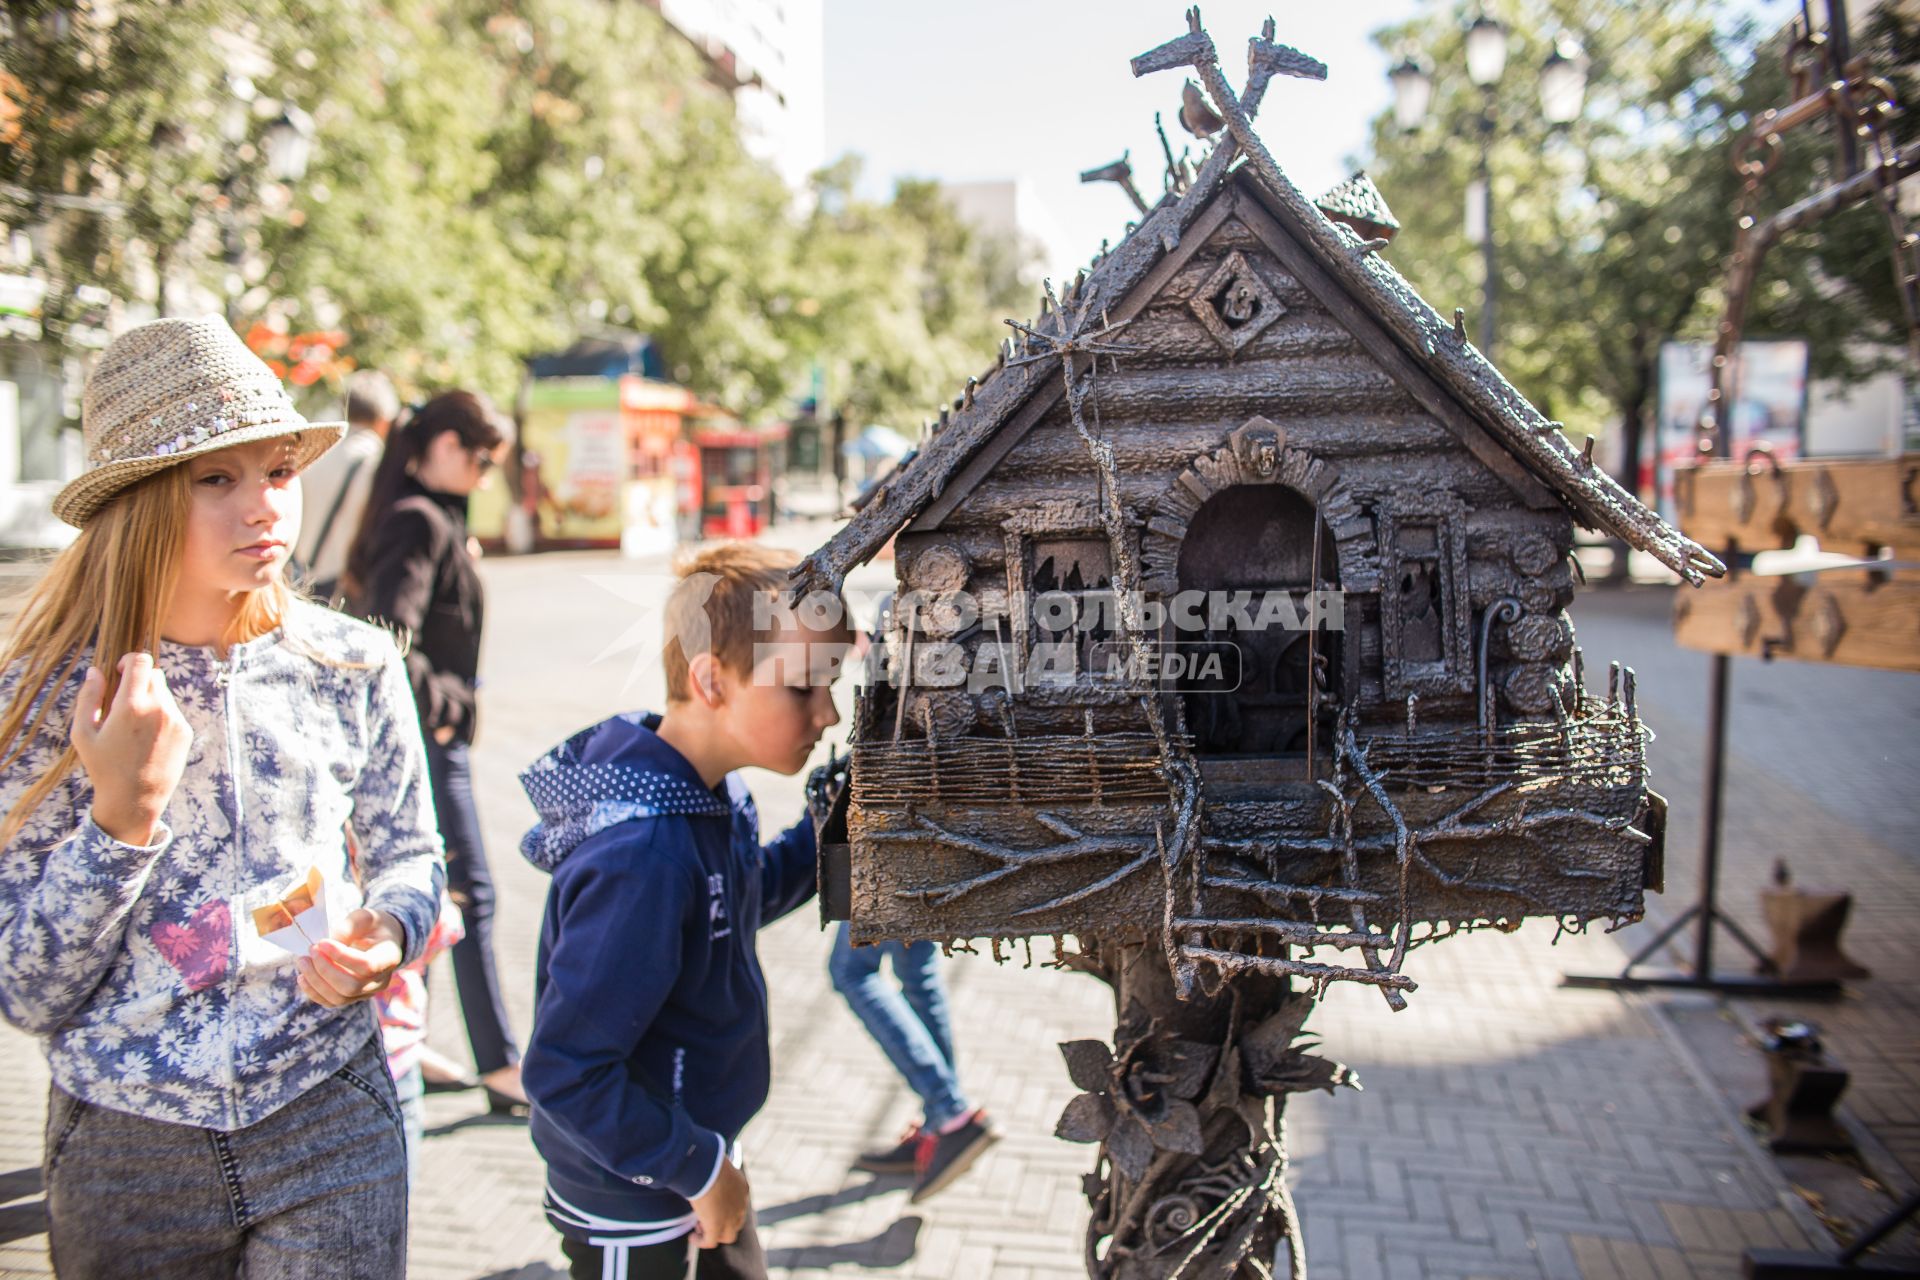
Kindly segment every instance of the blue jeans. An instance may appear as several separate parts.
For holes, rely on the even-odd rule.
[[[456,985],[477,1073],[484,1075],[519,1062],[519,1049],[510,1032],[492,944],[492,929],[496,896],[473,794],[469,749],[464,742],[436,743],[429,735],[426,746],[437,820],[446,848],[448,886],[463,914],[465,935],[451,950]]]
[[[405,1272],[408,1200],[401,1112],[376,1035],[346,1065],[282,1108],[246,1128],[226,1132],[149,1119],[81,1101],[54,1086],[50,1093],[43,1159],[53,1266],[63,1280],[207,1280],[244,1275],[249,1280],[401,1280]]]
[[[829,964],[830,979],[906,1083],[921,1099],[926,1127],[937,1130],[974,1109],[961,1092],[957,1077],[946,991],[938,970],[939,948],[934,942],[901,943],[892,941],[857,948],[851,943],[849,924],[840,924]],[[897,988],[880,976],[881,963],[891,957]]]

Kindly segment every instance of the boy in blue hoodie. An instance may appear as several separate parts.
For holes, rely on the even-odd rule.
[[[533,764],[520,778],[542,819],[522,842],[525,856],[552,875],[538,952],[535,1024],[522,1064],[533,1138],[548,1167],[546,1209],[577,1279],[765,1278],[767,1265],[754,1231],[736,1137],[765,1101],[769,1083],[768,997],[754,946],[757,929],[807,901],[817,882],[814,831],[806,816],[763,848],[753,801],[733,770],[750,764],[790,775],[801,770],[822,732],[839,721],[829,688],[850,646],[845,628],[811,629],[771,605],[795,559],[763,547],[732,543],[703,553],[684,567],[667,606],[666,715],[624,713],[583,731]]]

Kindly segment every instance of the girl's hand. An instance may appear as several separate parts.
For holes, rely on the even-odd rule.
[[[106,677],[97,669],[89,669],[77,697],[70,739],[94,789],[93,820],[108,835],[124,844],[151,845],[165,810],[183,774],[194,734],[171,694],[165,675],[147,652],[123,654],[118,664],[120,682],[110,707],[101,711]]]
[[[337,929],[334,937],[313,943],[308,957],[295,957],[299,989],[308,999],[334,1009],[382,993],[402,962],[405,935],[396,919],[388,913],[360,907],[351,912]]]

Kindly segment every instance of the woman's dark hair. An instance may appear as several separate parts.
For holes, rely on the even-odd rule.
[[[505,438],[499,414],[482,394],[455,389],[433,397],[392,430],[371,483],[367,502],[348,555],[342,583],[350,595],[357,592],[375,556],[374,533],[394,505],[406,495],[410,474],[436,438],[446,432],[454,432],[464,446],[474,450],[494,450]]]

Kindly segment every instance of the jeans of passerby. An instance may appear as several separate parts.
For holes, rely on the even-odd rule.
[[[936,943],[924,941],[910,944],[893,941],[862,947],[852,945],[849,924],[840,924],[829,964],[830,979],[905,1082],[921,1098],[925,1126],[936,1131],[973,1110],[962,1093],[957,1078],[946,990],[937,966],[941,955]],[[897,987],[879,974],[883,962],[890,959]]]
[[[461,742],[437,743],[430,736],[426,743],[436,815],[446,849],[448,885],[464,916],[465,935],[451,950],[458,994],[477,1073],[484,1074],[518,1063],[520,1050],[510,1034],[491,939],[495,894],[473,796],[468,746]]]
[[[203,1280],[244,1275],[249,1280],[398,1280],[405,1275],[408,1194],[401,1114],[377,1035],[347,1063],[291,1103],[247,1128],[225,1132],[143,1118],[79,1100],[56,1086],[50,1091],[43,1159],[53,1267],[62,1280]]]
[[[402,1124],[406,1145],[406,1169],[408,1186],[410,1190],[418,1184],[418,1172],[425,1128],[424,1093],[425,1083],[423,1070],[417,1064],[395,1079],[396,1094],[402,1117]]]
[[[736,1241],[710,1249],[695,1249],[689,1237],[649,1245],[591,1244],[563,1237],[562,1252],[569,1262],[569,1280],[754,1280],[767,1280],[767,1262],[751,1212]]]

